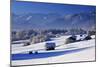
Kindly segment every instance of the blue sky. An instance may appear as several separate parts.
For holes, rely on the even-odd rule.
[[[79,5],[73,5],[59,4],[54,4],[46,3],[32,2],[22,2],[16,1],[18,2],[14,1],[13,2],[11,8],[12,12],[16,14],[20,14],[31,13],[53,13],[66,14],[71,14],[85,12],[89,12],[97,10],[96,9],[96,7],[94,6],[89,6],[83,5],[85,6]]]

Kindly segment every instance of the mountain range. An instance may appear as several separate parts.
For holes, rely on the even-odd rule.
[[[12,19],[11,25],[12,23],[12,30],[16,30],[31,29],[65,29],[78,28],[82,28],[88,30],[86,29],[90,29],[95,28],[96,22],[96,12],[87,12],[85,13],[70,14],[68,14],[64,15],[55,13],[41,14],[43,13],[30,13],[22,15],[19,15],[12,13],[12,17],[11,21]]]

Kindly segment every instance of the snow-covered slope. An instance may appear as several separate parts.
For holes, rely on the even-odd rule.
[[[41,64],[56,63],[69,62],[73,62],[88,61],[94,61],[95,59],[95,39],[91,39],[91,40],[82,41],[74,43],[68,44],[63,45],[56,48],[56,50],[50,51],[40,51],[40,53],[43,53],[49,55],[47,54],[51,54],[49,56],[49,57],[37,58],[35,59],[33,55],[33,59],[28,59],[24,60],[26,59],[22,60],[12,60],[12,64],[13,66],[20,65],[26,65]],[[54,56],[50,56],[51,55],[52,55],[55,54]],[[38,56],[40,55],[38,54],[37,54]]]
[[[24,46],[23,48],[22,44],[19,44],[19,46],[17,45],[18,46],[14,45],[16,46],[12,46],[12,52],[13,54],[18,53],[20,53],[30,51],[41,50],[45,50],[45,43],[47,42],[40,42],[42,43],[32,44],[29,46]],[[56,47],[57,46],[61,45],[65,43],[65,39],[69,37],[69,36],[64,37],[66,36],[62,36],[62,37],[55,39],[52,41],[46,41],[49,42],[55,42],[56,43]]]
[[[23,53],[30,51],[41,51],[39,52],[44,51],[45,51],[46,48],[45,47],[46,42],[40,42],[42,43],[32,44],[28,46],[23,46],[23,44],[19,44],[15,45],[12,46],[12,54]],[[63,49],[63,47],[66,48],[77,47],[81,48],[80,47],[84,47],[84,43],[85,44],[88,44],[86,45],[85,46],[91,45],[89,44],[93,41],[90,40],[89,42],[87,41],[83,41],[69,44],[65,44],[66,39],[71,36],[62,36],[58,38],[54,38],[54,40],[52,41],[46,41],[49,42],[55,42],[56,44],[56,49],[61,49],[59,48]],[[82,37],[81,38],[78,34],[77,37],[77,39],[83,38]],[[80,44],[82,46],[79,47]],[[93,37],[95,37],[94,35]],[[85,34],[85,36],[86,36],[86,35]],[[84,36],[83,37],[84,39]]]

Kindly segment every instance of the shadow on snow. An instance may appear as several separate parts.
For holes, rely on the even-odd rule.
[[[46,58],[51,57],[58,56],[66,54],[68,54],[81,51],[94,47],[92,46],[90,47],[80,48],[78,49],[68,50],[56,52],[50,52],[44,53],[46,52],[42,53],[34,54],[35,53],[31,54],[12,54],[11,57],[12,55],[11,60],[22,60],[33,59]]]

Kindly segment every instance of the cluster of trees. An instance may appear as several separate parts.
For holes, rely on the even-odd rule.
[[[29,30],[25,31],[27,30],[19,31],[12,31],[11,35],[12,37],[12,41],[19,40],[23,40],[28,39],[33,36],[42,35],[52,35],[59,34],[67,32],[67,30],[61,30],[51,29],[53,30],[49,29],[51,30]]]
[[[26,30],[28,31],[22,30],[24,31],[12,31],[11,35],[12,37],[12,41],[19,40],[23,40],[31,38],[30,37],[30,36],[39,34],[33,30]]]
[[[96,33],[96,31],[89,31],[88,34],[91,35],[95,35]]]
[[[69,31],[68,30],[62,29],[63,30],[59,29],[48,29],[50,30],[45,30],[44,29],[43,34],[47,34],[51,32],[51,33],[56,35],[57,34],[65,33]]]
[[[70,28],[69,33],[73,35],[80,34],[87,34],[87,31],[83,30],[85,29],[79,28],[80,29],[77,28],[75,29],[71,29]]]
[[[42,30],[32,30],[34,29],[30,30],[16,31],[12,31],[11,35],[12,37],[12,41],[18,40],[22,40],[29,39],[34,36],[43,35],[47,36],[48,35],[52,35],[53,36],[54,35],[55,36],[59,34],[60,35],[65,35],[69,34],[73,35],[80,34],[87,34],[87,31],[84,30],[80,28],[81,29],[72,29],[68,30],[62,29],[63,30],[58,29],[60,30],[56,29]],[[90,35],[94,35],[95,33],[95,31],[90,31],[88,32]]]

